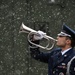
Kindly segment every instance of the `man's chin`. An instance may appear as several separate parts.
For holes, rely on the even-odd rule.
[[[63,47],[59,44],[55,44],[59,47]]]

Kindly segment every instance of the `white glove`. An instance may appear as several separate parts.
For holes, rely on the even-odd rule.
[[[38,30],[36,34],[34,34],[34,38],[35,40],[39,40],[43,39],[46,34],[47,33],[43,33],[45,32],[39,30],[39,32]]]

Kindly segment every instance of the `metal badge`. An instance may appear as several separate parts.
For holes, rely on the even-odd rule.
[[[62,63],[62,66],[65,70],[66,68],[66,64],[64,63]]]
[[[64,63],[62,63],[62,65],[67,65]]]
[[[67,57],[67,55],[64,55],[64,57]]]

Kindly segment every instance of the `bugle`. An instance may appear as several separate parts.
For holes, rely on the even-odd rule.
[[[33,43],[30,39],[30,35],[33,34],[35,35],[37,32],[37,31],[32,29],[28,27],[22,23],[22,25],[21,25],[19,33],[26,32],[24,33],[28,33],[28,41],[33,45],[37,47],[39,47],[46,50],[50,50],[54,47],[55,43],[57,40],[49,36],[46,35],[42,38],[46,38],[44,39],[48,40],[48,43],[45,47],[38,44]],[[51,46],[50,48],[49,46],[50,42],[49,41],[50,40],[54,41],[53,42]]]

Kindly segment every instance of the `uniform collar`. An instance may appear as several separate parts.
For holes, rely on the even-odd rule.
[[[69,48],[63,51],[61,51],[62,55],[66,54],[65,53],[71,49],[72,48]]]

